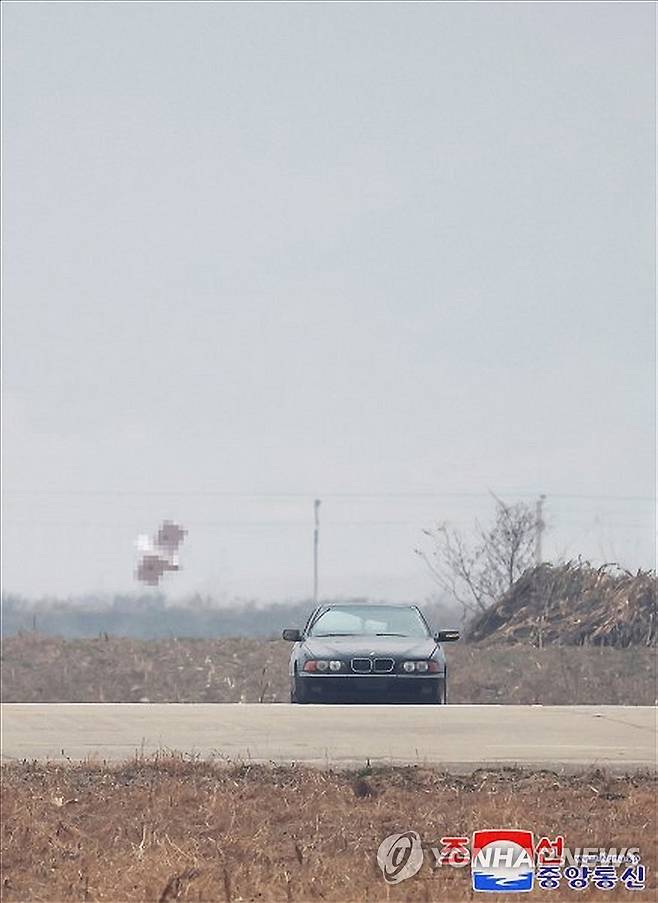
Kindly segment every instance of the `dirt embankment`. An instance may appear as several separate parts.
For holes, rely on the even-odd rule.
[[[2,694],[4,702],[283,702],[288,700],[288,660],[290,646],[284,642],[255,639],[191,639],[144,641],[121,638],[65,640],[28,633],[5,639],[2,652]],[[633,704],[652,705],[656,703],[656,648],[637,647],[632,649],[567,647],[552,646],[540,649],[529,645],[463,644],[446,645],[451,703],[570,704]]]

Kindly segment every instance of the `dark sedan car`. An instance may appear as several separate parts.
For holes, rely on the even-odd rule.
[[[459,639],[458,630],[446,630],[433,634],[421,612],[415,605],[400,604],[348,603],[334,603],[317,606],[303,630],[285,629],[282,638],[295,642],[290,659],[291,703],[303,703],[329,701],[372,701],[447,704],[447,680],[446,663],[441,643]]]

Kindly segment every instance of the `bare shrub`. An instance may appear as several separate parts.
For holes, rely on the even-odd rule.
[[[429,541],[429,550],[420,547],[414,550],[424,561],[439,588],[462,607],[464,617],[486,611],[504,592],[508,590],[532,563],[537,521],[533,507],[523,502],[510,505],[495,497],[495,518],[492,525],[484,526],[476,521],[472,538],[468,538],[447,523],[441,523],[423,532]]]

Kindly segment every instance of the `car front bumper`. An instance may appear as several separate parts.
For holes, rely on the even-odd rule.
[[[367,700],[377,698],[386,701],[434,701],[442,693],[445,678],[444,674],[416,676],[412,675],[317,675],[304,673],[297,676],[310,698],[360,699]]]

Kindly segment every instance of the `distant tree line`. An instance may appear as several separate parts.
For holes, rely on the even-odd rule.
[[[70,638],[76,637],[121,636],[143,639],[155,639],[173,637],[249,637],[272,638],[279,636],[283,627],[302,627],[314,606],[311,600],[289,601],[266,604],[253,600],[216,604],[207,596],[194,596],[179,602],[169,601],[163,593],[145,593],[141,595],[118,594],[109,599],[92,596],[63,600],[53,599],[31,600],[12,594],[3,595],[2,633],[7,636],[27,631]],[[420,606],[434,626],[455,627],[458,619],[437,602],[429,602]]]

